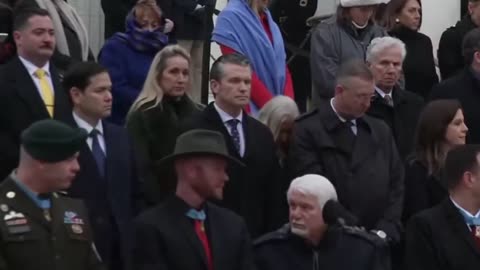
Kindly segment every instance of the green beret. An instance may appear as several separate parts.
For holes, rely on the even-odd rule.
[[[21,137],[21,144],[26,152],[34,159],[41,161],[53,163],[65,160],[71,157],[80,150],[88,135],[84,129],[78,128],[73,128],[65,124],[55,120],[49,119],[45,119],[34,123],[22,132]]]

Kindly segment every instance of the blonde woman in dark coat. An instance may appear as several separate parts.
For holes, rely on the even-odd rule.
[[[160,202],[163,198],[174,190],[176,183],[172,171],[157,166],[156,162],[172,152],[182,121],[202,110],[201,105],[194,103],[186,93],[189,82],[190,72],[189,68],[190,62],[190,55],[178,45],[172,45],[166,47],[157,54],[153,61],[146,79],[143,89],[129,111],[127,118],[127,127],[136,147],[138,153],[139,167],[144,183],[145,193],[148,203],[153,204]]]

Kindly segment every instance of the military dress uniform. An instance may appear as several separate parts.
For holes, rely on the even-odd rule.
[[[0,185],[0,228],[1,232],[0,241],[1,248],[0,259],[0,270],[65,270],[98,270],[103,269],[100,259],[97,255],[92,241],[92,237],[87,218],[87,212],[81,201],[65,197],[53,192],[50,199],[43,200],[39,199],[34,201],[25,189],[14,178],[14,173]],[[50,200],[50,207],[42,210],[42,202],[46,204]]]
[[[33,191],[19,175],[33,169],[25,159],[29,158],[41,164],[52,164],[75,158],[87,136],[86,130],[73,128],[54,120],[49,119],[35,122],[21,134],[21,143],[24,154],[20,156],[20,163],[18,168],[0,184],[0,270],[104,270],[103,266],[93,244],[91,232],[86,209],[80,200],[64,197],[58,194],[52,184],[45,183],[44,188],[51,188],[47,194],[39,194]],[[37,171],[33,170],[29,174],[36,175]],[[38,181],[42,181],[42,175],[38,175]]]

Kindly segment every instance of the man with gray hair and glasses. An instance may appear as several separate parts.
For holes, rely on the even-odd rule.
[[[405,45],[401,40],[391,37],[382,37],[373,39],[367,49],[366,56],[367,64],[373,74],[375,82],[375,93],[373,97],[367,114],[376,118],[383,120],[391,128],[402,162],[413,150],[415,132],[417,121],[424,104],[421,97],[400,87],[399,82],[402,72],[403,62],[407,53]]]
[[[335,189],[329,180],[322,176],[310,174],[294,179],[289,188],[287,194],[289,209],[289,223],[276,231],[266,234],[255,242],[254,247],[257,268],[265,270],[287,270],[291,269],[304,270],[348,270],[381,270],[390,269],[390,265],[387,246],[384,240],[377,236],[362,229],[346,226],[344,222],[352,220],[337,201],[337,195]],[[340,218],[344,221],[342,226],[336,223]]]

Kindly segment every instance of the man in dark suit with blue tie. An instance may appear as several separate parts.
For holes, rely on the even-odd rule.
[[[185,124],[187,129],[199,128],[213,130],[222,133],[226,140],[228,149],[230,154],[243,162],[247,166],[243,167],[230,168],[228,172],[230,179],[225,189],[225,198],[218,204],[234,211],[245,219],[247,226],[252,237],[256,237],[281,225],[288,215],[288,210],[284,197],[288,184],[282,182],[279,173],[279,163],[276,154],[276,148],[271,131],[259,121],[244,112],[243,108],[249,104],[250,100],[251,81],[252,71],[249,60],[240,54],[230,54],[219,57],[212,66],[210,86],[215,96],[215,101],[209,104],[204,111],[193,117]]]
[[[80,198],[84,200],[88,209],[97,248],[106,265],[111,269],[129,269],[131,250],[131,222],[134,215],[138,196],[138,187],[131,145],[126,130],[102,120],[110,115],[112,106],[111,81],[106,69],[93,62],[78,63],[66,73],[63,83],[64,87],[69,93],[70,99],[73,105],[73,114],[74,124],[87,130],[89,137],[80,152],[79,162],[82,169],[68,191],[69,196]]]
[[[406,270],[424,270],[428,269],[445,270],[455,270],[480,269],[480,145],[462,145],[449,151],[445,163],[445,176],[450,196],[441,203],[433,208],[426,210],[411,218],[407,227],[406,238]]]

